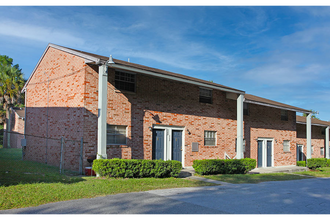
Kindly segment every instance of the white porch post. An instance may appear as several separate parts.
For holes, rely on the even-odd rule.
[[[329,146],[329,128],[330,126],[328,126],[325,130],[325,139],[326,145],[325,143],[326,158],[329,159],[330,159],[330,156],[329,149],[330,151]]]
[[[307,159],[311,159],[312,158],[311,155],[311,115],[312,117],[311,113],[308,113],[307,117],[306,118],[306,131],[307,147]]]
[[[107,68],[107,64],[102,64],[104,65],[99,66],[99,75],[98,96],[98,132],[97,153],[97,159],[105,159],[107,158],[106,147],[106,141],[107,115],[107,83],[108,79]]]
[[[243,108],[244,94],[240,94],[237,99],[237,154],[236,158],[239,159],[240,159],[244,158],[243,151]]]

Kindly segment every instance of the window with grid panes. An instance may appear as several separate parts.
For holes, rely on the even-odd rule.
[[[134,74],[124,72],[116,71],[115,74],[115,86],[118,90],[122,90],[126,91],[135,92],[135,89],[136,75]]]
[[[215,146],[216,144],[216,131],[204,131],[204,146]]]
[[[320,148],[320,153],[323,157],[324,153],[324,148],[322,148],[324,147]]]
[[[290,141],[288,140],[284,140],[283,143],[283,151],[286,152],[290,152]]]
[[[286,121],[288,121],[288,111],[286,110],[281,110],[281,120]]]
[[[212,104],[212,90],[203,88],[200,88],[199,101],[199,102],[204,103],[208,103]]]
[[[126,130],[127,126],[119,125],[107,125],[107,144],[110,145],[126,145]]]

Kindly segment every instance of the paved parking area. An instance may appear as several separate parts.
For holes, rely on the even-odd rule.
[[[145,192],[121,194],[102,197],[61,202],[48,204],[36,207],[1,211],[0,214],[103,214],[330,214],[330,178],[316,178],[312,179],[308,179],[288,181],[266,182],[255,184],[231,184],[216,186],[174,189],[156,190]]]

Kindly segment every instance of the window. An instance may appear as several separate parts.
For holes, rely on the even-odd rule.
[[[245,103],[244,101],[243,106],[243,115],[249,115],[249,103]]]
[[[216,144],[216,131],[204,131],[204,146],[215,146]]]
[[[199,101],[199,102],[204,103],[208,103],[212,104],[212,90],[208,89],[200,88]]]
[[[117,89],[126,91],[135,92],[135,77],[136,75],[134,74],[123,72],[116,71],[115,74],[115,86]]]
[[[311,154],[314,154],[313,144],[312,146],[311,144]]]
[[[324,147],[321,147],[320,149],[320,153],[323,157],[324,153]]]
[[[290,141],[288,140],[284,140],[283,143],[283,151],[286,152],[290,152]]]
[[[243,139],[243,152],[245,152],[246,141],[247,140]],[[237,152],[237,137],[235,140],[235,152]]]
[[[126,130],[127,126],[117,125],[107,125],[107,144],[110,145],[126,145]]]
[[[286,110],[281,110],[281,120],[288,121],[288,111]]]
[[[324,135],[325,135],[325,132],[326,128],[322,128],[321,134]]]

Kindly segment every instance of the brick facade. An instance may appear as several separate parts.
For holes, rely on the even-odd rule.
[[[227,157],[232,158],[236,157],[235,146],[237,121],[236,120],[236,100],[226,98],[226,92],[218,90],[213,90],[213,103],[209,104],[199,102],[199,86],[145,75],[136,73],[136,92],[130,92],[120,91],[114,87],[115,83],[115,70],[109,67],[108,74],[107,99],[107,124],[112,125],[127,125],[127,145],[107,145],[107,152],[108,158],[151,159],[153,150],[152,129],[158,125],[176,127],[183,130],[183,166],[192,166],[193,160],[215,158],[223,159]],[[74,170],[79,170],[80,141],[83,136],[83,167],[89,166],[87,160],[88,156],[97,154],[98,77],[98,66],[85,63],[85,59],[54,48],[49,47],[35,71],[33,76],[27,85],[26,121],[27,143],[25,159],[46,162],[46,150],[47,110],[48,109],[48,133],[47,163],[58,166],[60,159],[60,138],[64,137],[65,141],[64,158],[64,168]],[[249,115],[244,116],[244,137],[246,141],[245,157],[258,159],[257,138],[272,138],[274,145],[274,166],[295,165],[296,159],[296,148],[297,138],[295,112],[289,110],[288,121],[281,121],[281,109],[249,104]],[[216,146],[204,146],[204,131],[216,131]],[[290,140],[290,152],[283,152],[283,140]],[[192,152],[192,142],[196,142],[200,145],[198,152]],[[49,90],[49,102],[47,96]],[[49,77],[49,87],[48,80],[46,73]]]

